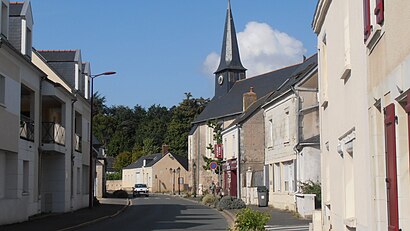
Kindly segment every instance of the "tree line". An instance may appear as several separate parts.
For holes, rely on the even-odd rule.
[[[93,134],[105,148],[108,156],[115,157],[114,168],[118,171],[145,155],[154,154],[160,152],[163,144],[169,145],[169,151],[174,154],[186,157],[188,148],[187,138],[191,127],[191,123],[196,116],[202,112],[209,100],[202,98],[193,98],[191,93],[185,93],[185,98],[177,105],[169,108],[155,104],[147,108],[137,105],[132,108],[124,105],[107,107],[105,97],[96,92],[94,95]]]

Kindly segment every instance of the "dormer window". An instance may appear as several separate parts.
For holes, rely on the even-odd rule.
[[[31,56],[32,46],[32,32],[30,28],[26,27],[26,39],[25,44],[26,42],[26,46],[25,49],[26,47],[25,53],[26,55]]]
[[[1,25],[0,32],[3,36],[7,37],[8,35],[8,9],[7,5],[3,2],[1,2]]]

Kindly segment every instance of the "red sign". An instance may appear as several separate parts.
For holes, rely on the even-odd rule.
[[[215,144],[214,147],[215,158],[222,159],[223,159],[223,145],[221,144]]]

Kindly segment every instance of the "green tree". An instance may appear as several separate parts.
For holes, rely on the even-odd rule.
[[[132,162],[132,153],[130,152],[122,152],[116,156],[114,161],[113,166],[116,171],[121,172],[123,168],[131,164]]]
[[[202,112],[209,100],[201,98],[197,99],[192,97],[191,93],[187,92],[189,93],[185,93],[185,99],[176,107],[172,108],[172,118],[169,124],[165,140],[170,147],[170,151],[175,154],[182,156],[187,156],[188,144],[188,135],[191,128],[193,124],[191,124],[196,116]]]
[[[207,122],[208,127],[212,128],[213,130],[213,139],[216,143],[217,144],[222,144],[222,123],[218,123],[218,121],[216,120],[212,120]],[[209,170],[210,168],[210,163],[214,161],[218,164],[219,167],[217,170],[216,168],[215,173],[218,174],[219,174],[219,168],[221,167],[222,163],[222,160],[220,159],[209,158],[205,156],[203,156],[203,159],[205,163],[205,165],[203,165],[204,170]],[[209,143],[207,147],[211,152],[211,153],[215,154],[215,152],[213,144]]]

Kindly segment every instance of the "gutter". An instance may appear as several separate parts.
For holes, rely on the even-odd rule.
[[[74,172],[74,160],[75,156],[74,155],[74,151],[75,149],[73,140],[75,131],[74,128],[74,122],[75,118],[74,109],[74,105],[77,100],[77,95],[78,94],[74,93],[74,98],[71,99],[71,156],[70,160],[71,164],[70,163],[71,169],[71,185],[70,189],[71,195],[71,201],[70,199],[71,204],[70,207],[72,211],[73,209],[74,190],[74,188],[73,184],[74,182],[73,176]]]
[[[291,87],[291,91],[293,91],[296,96],[296,144],[293,148],[296,154],[296,164],[295,169],[297,178],[295,182],[296,184],[296,188],[295,192],[298,192],[299,190],[298,179],[300,179],[300,167],[299,154],[299,150],[296,148],[299,146],[300,140],[300,128],[299,124],[300,116],[300,96],[298,91],[292,86]]]
[[[42,95],[43,81],[47,80],[47,76],[46,75],[41,77],[39,85],[39,98],[40,96],[39,103],[39,109],[40,107],[39,114],[39,132],[38,130],[39,137],[38,156],[38,166],[37,173],[38,177],[37,182],[38,186],[37,193],[37,202],[41,203],[41,189],[42,181],[41,183],[42,175],[42,156],[43,152],[42,145],[43,147],[42,138],[42,126],[41,128],[42,122],[42,116],[43,118],[42,111]],[[41,213],[41,205],[38,208],[38,213]]]

